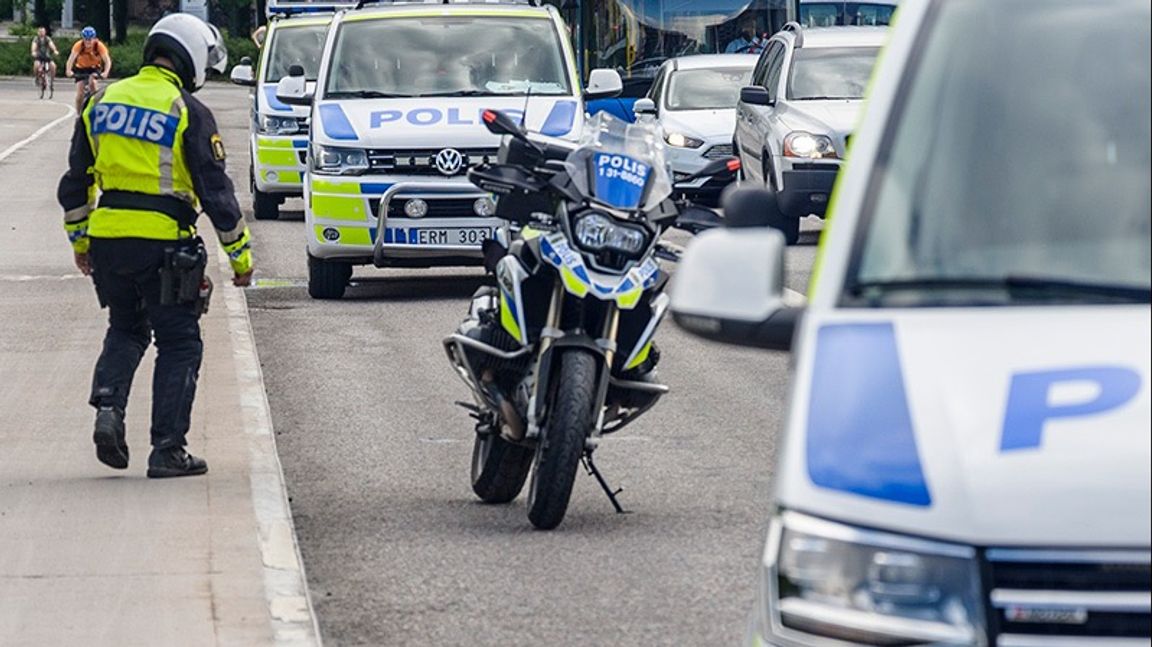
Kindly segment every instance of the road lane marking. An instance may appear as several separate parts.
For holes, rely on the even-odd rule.
[[[30,136],[10,146],[2,152],[0,152],[0,162],[35,140],[56,126],[68,119],[74,116],[75,112],[74,108],[65,104],[53,103],[53,105],[64,105],[67,109],[67,113],[37,130]]]
[[[221,290],[226,310],[236,369],[245,431],[249,436],[250,484],[263,564],[265,596],[271,618],[275,644],[281,647],[320,647],[321,638],[295,531],[281,464],[276,447],[269,407],[244,291],[227,286]],[[232,273],[226,254],[217,246],[217,262],[222,276],[230,277]]]

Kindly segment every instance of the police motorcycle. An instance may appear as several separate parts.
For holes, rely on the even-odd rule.
[[[476,421],[471,477],[473,492],[486,503],[507,503],[517,498],[530,474],[527,517],[536,528],[553,529],[563,521],[579,466],[594,476],[618,513],[625,510],[591,459],[600,437],[623,429],[651,408],[669,389],[655,380],[659,351],[652,340],[670,301],[664,291],[668,278],[657,259],[677,260],[677,247],[660,241],[660,235],[673,225],[694,233],[720,223],[716,212],[672,199],[673,185],[659,126],[652,120],[631,125],[602,112],[588,122],[578,144],[527,132],[505,113],[485,111],[482,119],[492,133],[506,135],[496,163],[474,167],[467,175],[472,183],[497,196],[497,214],[510,223],[484,245],[485,267],[496,276],[496,287],[481,287],[474,296],[468,316],[444,344],[450,363],[471,390],[474,403],[460,403]],[[711,163],[698,177],[734,175],[740,163],[732,158]]]

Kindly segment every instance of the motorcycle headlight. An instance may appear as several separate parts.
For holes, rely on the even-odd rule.
[[[834,145],[830,137],[796,130],[785,137],[783,145],[783,156],[812,159],[833,159],[838,158]]]
[[[701,139],[692,137],[678,132],[673,132],[665,135],[666,142],[671,146],[681,148],[698,148],[704,145],[705,142]]]
[[[314,145],[312,149],[312,170],[318,174],[341,175],[356,175],[366,173],[369,169],[369,163],[366,151],[362,149],[342,148],[318,145]]]
[[[574,232],[579,245],[586,250],[596,252],[610,250],[632,255],[638,255],[646,249],[648,241],[648,234],[644,229],[625,225],[604,214],[594,212],[583,216],[577,220]]]
[[[260,133],[271,135],[290,135],[300,132],[300,121],[294,117],[285,117],[270,115],[260,115]]]
[[[912,645],[917,644],[982,645],[986,643],[975,550],[970,547],[866,530],[786,511],[772,523],[763,565],[758,628],[767,643],[785,645],[821,645],[832,639],[874,645]]]

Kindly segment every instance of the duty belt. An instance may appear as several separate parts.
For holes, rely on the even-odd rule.
[[[98,208],[108,208],[151,211],[162,213],[174,219],[182,229],[192,229],[198,218],[198,213],[192,205],[177,197],[162,195],[157,195],[126,191],[111,190],[102,193],[98,204]]]

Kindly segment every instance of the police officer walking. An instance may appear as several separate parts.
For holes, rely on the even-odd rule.
[[[203,86],[208,69],[224,72],[228,55],[216,28],[189,14],[173,14],[155,23],[144,44],[144,66],[137,75],[105,87],[90,100],[76,124],[69,157],[69,168],[58,185],[58,199],[65,212],[65,228],[73,247],[77,268],[93,277],[100,305],[109,309],[109,325],[93,379],[90,404],[97,409],[94,436],[97,458],[116,470],[128,468],[129,452],[125,439],[124,414],[134,373],[154,333],[157,352],[152,389],[151,451],[146,475],[155,478],[197,475],[207,472],[207,462],[184,451],[203,349],[198,322],[211,287],[203,273],[209,256],[195,230],[199,207],[208,215],[230,260],[236,286],[248,286],[252,273],[251,240],[225,169],[225,151],[212,113],[191,94]]]

